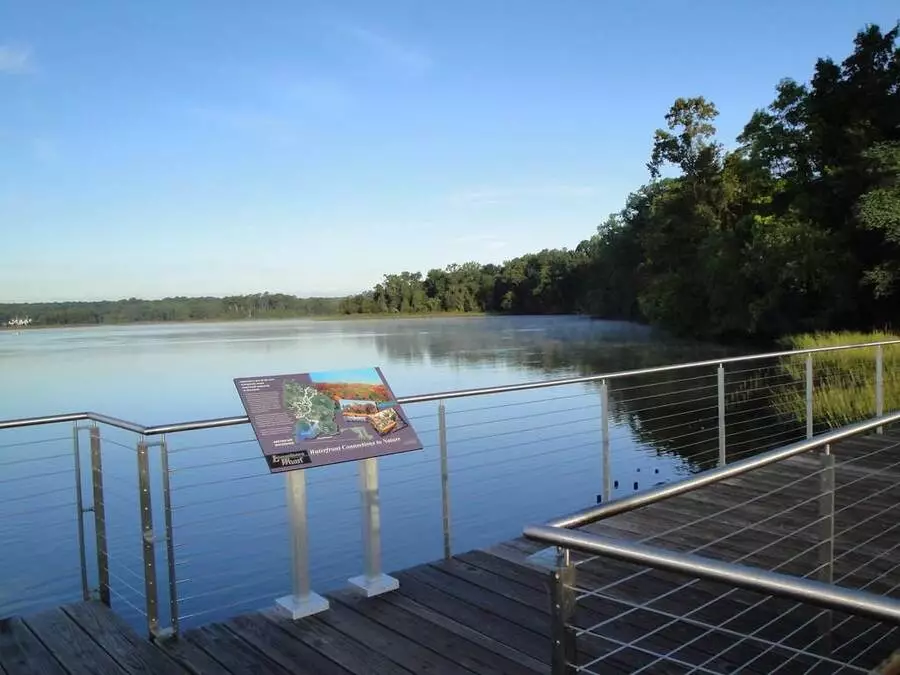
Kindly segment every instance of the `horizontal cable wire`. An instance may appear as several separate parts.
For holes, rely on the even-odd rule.
[[[190,483],[186,485],[171,486],[171,493],[179,492],[183,490],[198,487],[202,487],[214,485],[223,485],[238,481],[267,477],[271,475],[270,471],[235,477],[228,477],[220,479],[202,482]]]
[[[114,600],[122,602],[128,606],[140,616],[144,618],[147,618],[146,610],[138,607],[125,596],[110,586],[110,594]]]
[[[664,427],[653,427],[653,433],[658,434],[664,431],[668,431],[680,428],[686,426],[693,426],[699,424],[709,424],[718,421],[718,415],[710,415],[712,416],[703,417]],[[630,429],[624,431],[621,436],[617,436],[618,439],[623,440],[630,438],[632,434]],[[667,437],[665,441],[669,441],[673,439]],[[717,429],[717,425],[709,428]],[[611,432],[611,439],[614,437]]]
[[[75,471],[73,466],[56,471],[52,471],[34,474],[15,476],[11,478],[0,480],[0,485],[11,483],[21,482],[33,480],[49,478],[54,476],[69,475],[74,475]],[[67,489],[75,489],[74,485]]]
[[[238,600],[223,606],[216,607],[182,615],[179,617],[182,621],[233,608],[245,604],[265,601],[271,601],[271,594],[265,594],[259,596]]]
[[[289,522],[286,517],[285,520],[277,522],[264,529],[256,528],[252,534],[246,535],[246,541],[242,536],[242,543],[249,543],[263,539],[273,535],[278,531],[285,533],[289,531]],[[206,530],[203,534],[235,534],[243,530],[243,527],[238,529],[232,528],[224,528],[217,530]],[[186,542],[175,542],[174,547],[177,550],[190,550],[191,544],[189,540]],[[184,559],[185,564],[195,558],[189,557]]]
[[[243,457],[226,460],[217,460],[215,464],[217,467],[252,462],[259,462],[261,457],[257,454],[249,457]],[[209,462],[175,467],[170,467],[169,471],[170,475],[174,475],[198,469],[204,469],[208,470],[210,467]]]
[[[553,410],[548,410],[544,412],[526,414],[509,417],[491,419],[488,423],[498,423],[537,418],[545,416],[558,416],[561,411]],[[487,423],[484,421],[473,421],[473,422],[461,424],[455,424],[448,428],[456,430],[474,427],[483,427]],[[600,403],[599,399],[586,406],[572,407],[565,408],[564,412],[586,410],[599,408]]]
[[[143,598],[144,594],[144,591],[139,590],[111,569],[109,569],[108,573],[111,579],[131,591],[137,597]],[[142,584],[145,580],[141,578],[139,580]]]
[[[626,391],[652,387],[657,386],[670,386],[674,384],[689,382],[717,377],[716,369],[699,375],[680,378],[668,379],[655,382],[631,385],[618,386],[620,381],[618,378],[612,378],[608,380],[611,389],[618,391]]]
[[[733,453],[729,451],[729,457],[732,462],[778,447],[782,445],[789,444],[803,440],[807,438],[805,433],[796,434],[779,439],[777,443],[773,441],[772,443],[757,446],[738,452]]]
[[[228,447],[240,445],[255,445],[259,442],[254,438],[229,441],[221,441],[214,443],[189,446],[173,446],[167,440],[167,454],[170,456],[192,451],[213,449],[223,447]]]
[[[683,410],[689,408],[692,403],[701,403],[716,400],[716,393],[711,394],[711,395],[688,400],[678,400],[670,402],[661,402],[650,407],[640,408],[629,408],[628,413],[634,415],[639,415],[642,413],[659,410],[665,408],[670,408],[677,405],[681,410],[680,414],[684,414]],[[709,408],[712,409],[717,409],[718,405],[717,402]],[[657,418],[647,418],[651,421]],[[627,402],[619,402],[615,402],[622,404]],[[704,408],[700,408],[702,411]]]
[[[594,391],[582,392],[576,394],[548,397],[535,400],[518,401],[514,402],[468,408],[447,408],[444,413],[448,418],[452,416],[467,413],[493,410],[511,407],[518,407],[526,405],[540,404],[560,400],[569,400],[574,398],[595,397],[598,393]]]
[[[186,604],[195,600],[212,597],[223,594],[230,595],[236,591],[251,588],[265,584],[269,581],[258,577],[254,577],[246,581],[238,583],[233,583],[225,587],[216,588],[209,590],[181,597],[179,601]]]
[[[769,450],[806,439],[807,435],[803,432],[794,432],[793,434],[788,430],[784,430],[760,438],[750,439],[744,442],[734,445],[747,445],[753,443],[759,443],[750,447],[735,451],[730,450],[728,454],[732,462],[742,458],[748,457]]]
[[[673,396],[673,391],[665,391],[657,394],[649,394],[632,398],[616,398],[617,402],[621,404],[631,403],[651,399],[663,397],[669,397]],[[677,390],[677,395],[681,395],[685,393],[692,392],[702,391],[710,389],[715,389],[718,385],[715,383],[712,384]]]
[[[11,448],[18,447],[26,447],[56,442],[62,442],[67,441],[71,443],[73,440],[72,434],[67,436],[47,438],[25,441],[4,444],[0,444],[0,451]],[[69,452],[67,456],[71,456],[71,452]]]
[[[682,410],[677,412],[647,418],[642,416],[639,418],[643,427],[650,427],[655,422],[662,419],[668,419],[672,417],[683,417],[685,413]],[[692,412],[697,413],[718,409],[718,404],[714,405],[693,409]],[[628,415],[635,416],[639,411],[628,411]],[[687,402],[689,403],[705,401],[705,398]],[[611,408],[613,404],[611,401]]]
[[[134,445],[128,445],[113,439],[109,436],[102,436],[101,442],[104,446],[108,444],[121,448],[129,450],[136,454],[137,450],[136,446],[138,442],[136,439]]]
[[[255,568],[270,568],[276,565],[289,565],[291,559],[290,555],[285,554],[280,558],[277,556],[273,556],[271,551],[266,551],[262,554],[255,558],[250,558],[242,557],[241,559],[245,566],[244,569],[248,571]],[[235,575],[233,569],[226,569],[218,572],[208,573],[204,570],[203,576],[197,578],[191,577],[179,578],[176,582],[177,585],[185,585],[193,583],[213,581]],[[257,567],[246,566],[248,560],[258,563],[264,560],[272,564],[269,565],[260,565]],[[191,559],[190,562],[194,562],[204,567],[208,567],[208,562],[202,560],[198,561]],[[185,595],[180,598],[185,601]]]
[[[0,467],[4,467],[21,465],[39,462],[42,464],[50,460],[57,459],[65,459],[72,460],[74,454],[72,450],[67,452],[53,455],[41,456],[37,457],[31,456],[22,459],[0,462]]]
[[[51,495],[65,493],[70,493],[75,491],[75,485],[69,485],[64,487],[44,490],[40,492],[31,492],[27,494],[14,497],[4,497],[3,502],[5,504],[30,500]]]
[[[475,441],[480,441],[533,431],[539,431],[547,428],[546,424],[535,427],[527,427],[515,429],[503,432],[499,432],[477,436],[458,438],[453,437],[452,442],[457,443]],[[598,415],[591,415],[593,416],[566,421],[566,425],[570,425],[588,422],[598,422]]]
[[[30,515],[44,513],[53,509],[72,508],[76,507],[76,502],[72,501],[73,502],[68,502],[44,505],[35,509],[31,509],[22,511],[10,512],[0,512],[4,519],[8,519],[14,517],[24,515]],[[68,492],[74,491],[72,487],[65,490]],[[15,500],[5,499],[4,502],[14,501]]]

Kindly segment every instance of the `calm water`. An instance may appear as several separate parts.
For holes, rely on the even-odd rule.
[[[624,370],[726,355],[725,349],[668,340],[642,326],[569,317],[489,317],[449,319],[325,322],[302,321],[68,329],[0,333],[0,419],[90,410],[148,425],[243,414],[232,380],[236,377],[379,365],[398,396]],[[520,535],[522,526],[594,504],[602,486],[598,384],[590,384],[447,401],[453,551],[460,552]],[[269,475],[249,426],[169,435],[177,583],[183,624],[189,626],[265,605],[291,588],[283,476]],[[0,433],[0,616],[79,597],[81,589],[76,534],[72,425],[55,425]],[[615,380],[611,388],[612,477],[620,494],[676,478],[708,465],[716,457],[715,371],[707,369],[662,377]],[[406,407],[426,447],[423,451],[380,459],[384,568],[389,571],[440,557],[443,550],[436,404]],[[345,464],[309,472],[310,554],[314,588],[325,591],[362,572],[359,498],[355,465]],[[144,607],[133,434],[101,426],[113,605],[138,624]],[[163,519],[158,448],[151,449],[156,527],[161,534]],[[85,519],[90,584],[95,585],[93,516]],[[81,437],[85,505],[91,504],[86,430]],[[164,546],[158,546],[157,565],[165,572]],[[164,624],[169,602],[163,591],[160,596]]]

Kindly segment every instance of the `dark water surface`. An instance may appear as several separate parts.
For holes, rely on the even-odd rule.
[[[231,379],[238,377],[379,365],[398,396],[500,385],[568,376],[611,372],[727,356],[725,348],[669,340],[642,326],[570,317],[487,317],[326,322],[302,321],[142,326],[0,332],[0,419],[90,410],[148,425],[244,414]],[[452,540],[456,553],[518,536],[523,526],[591,505],[602,488],[599,383],[593,383],[447,401]],[[177,579],[182,625],[190,626],[266,605],[290,590],[290,556],[283,476],[269,474],[249,425],[226,429],[168,435]],[[81,593],[72,424],[0,432],[0,616],[79,598]],[[683,476],[714,463],[717,451],[715,368],[610,381],[611,474],[619,495]],[[443,542],[436,403],[406,406],[426,449],[379,460],[384,568],[389,571],[440,557]],[[113,606],[138,624],[145,609],[137,487],[136,435],[101,426]],[[310,558],[314,588],[325,591],[362,572],[360,504],[356,465],[344,464],[309,471]],[[746,384],[777,376],[748,368],[729,385],[729,416],[750,410],[750,423],[731,436],[751,449],[773,437],[771,425],[751,423],[770,412]],[[164,534],[159,448],[150,447],[155,532]],[[92,513],[84,518],[89,585],[96,586],[95,539]],[[162,623],[169,621],[165,545],[157,545]],[[85,508],[91,503],[88,431],[79,431]]]

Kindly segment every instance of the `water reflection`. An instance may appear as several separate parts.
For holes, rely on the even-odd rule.
[[[624,322],[599,321],[570,317],[493,317],[489,323],[471,322],[462,330],[464,319],[427,326],[408,321],[391,334],[374,334],[376,349],[386,360],[421,365],[444,365],[467,370],[484,367],[513,369],[530,375],[529,379],[591,375],[643,369],[669,364],[713,360],[745,353],[737,348],[673,339],[645,326]],[[692,471],[707,468],[718,462],[718,418],[717,375],[715,366],[611,379],[608,384],[613,440],[635,442],[660,454],[676,455],[689,463]],[[729,455],[735,458],[794,439],[797,431],[796,421],[778,416],[772,404],[772,382],[782,374],[774,363],[751,363],[726,370],[726,401]],[[587,385],[599,393],[600,382]],[[763,426],[753,425],[763,419]]]
[[[738,350],[670,339],[643,326],[570,317],[485,317],[481,318],[378,320],[345,322],[279,321],[239,324],[176,325],[34,331],[14,338],[0,334],[0,369],[8,395],[0,409],[1,418],[90,409],[149,424],[241,414],[232,377],[380,365],[399,396],[627,370],[727,356]],[[453,551],[462,551],[518,536],[524,524],[545,520],[592,504],[602,489],[599,381],[566,386],[446,401]],[[283,479],[268,473],[248,426],[168,436],[183,626],[191,626],[263,606],[286,592],[290,577]],[[34,552],[43,550],[41,521],[72,530],[71,428],[35,428],[0,436],[0,528],[18,547],[0,562],[0,576],[17,579],[17,587],[0,596],[0,615],[78,597],[78,565],[70,530],[51,565],[36,560]],[[715,464],[718,457],[718,411],[715,367],[609,380],[612,496],[622,496]],[[380,461],[384,569],[400,569],[441,556],[442,542],[437,405],[430,403],[406,407],[425,449]],[[310,553],[313,583],[319,591],[338,586],[361,571],[360,512],[355,465],[318,468],[309,474]],[[139,625],[143,592],[133,435],[104,427],[102,431],[114,592],[119,611]],[[772,415],[771,384],[783,386],[778,369],[765,365],[728,370],[726,390],[729,460],[774,444],[797,430]],[[66,592],[37,598],[16,590],[35,588],[50,579],[64,579]],[[157,449],[153,450],[155,508],[160,509]],[[46,491],[60,495],[59,508],[47,501]]]

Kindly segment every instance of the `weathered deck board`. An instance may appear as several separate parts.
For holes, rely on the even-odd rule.
[[[138,636],[101,604],[84,603],[0,623],[0,675],[35,673],[46,675],[135,675],[139,673],[270,675],[297,673],[400,675],[502,674],[547,675],[550,670],[550,612],[547,568],[532,556],[543,547],[522,538],[398,572],[399,591],[367,600],[345,591],[330,594],[331,610],[297,622],[272,609],[187,631],[179,639],[156,645]],[[599,593],[577,602],[575,625],[595,628],[578,639],[580,664],[597,660],[591,672],[616,673],[741,673],[806,672],[816,675],[857,672],[843,666],[851,661],[870,668],[900,645],[900,629],[853,616],[825,613],[813,607],[610,560],[578,557],[577,587]],[[678,551],[696,551],[713,558],[820,578],[822,459],[808,454],[585,527],[588,531],[615,538],[645,541]],[[835,444],[834,583],[900,597],[900,432],[888,430],[884,433]],[[831,652],[815,641],[828,629]]]
[[[27,618],[26,623],[39,639],[71,675],[126,675],[127,671],[116,662],[88,633],[83,630],[61,609],[57,608]]]
[[[24,675],[28,674],[47,675],[66,675],[64,671],[58,662],[46,648],[18,617],[6,620],[0,621],[0,673],[7,675]]]
[[[90,603],[86,602],[64,607],[63,611],[115,660],[117,664],[127,672],[134,675],[170,672],[179,669],[170,658],[140,637],[122,620],[99,603]]]
[[[211,657],[218,662],[215,672],[227,672],[233,675],[250,675],[256,673],[260,675],[284,675],[287,671],[241,640],[234,634],[221,625],[210,625],[188,632],[178,640],[165,645],[167,651],[171,649],[179,649],[194,647],[200,653]]]

